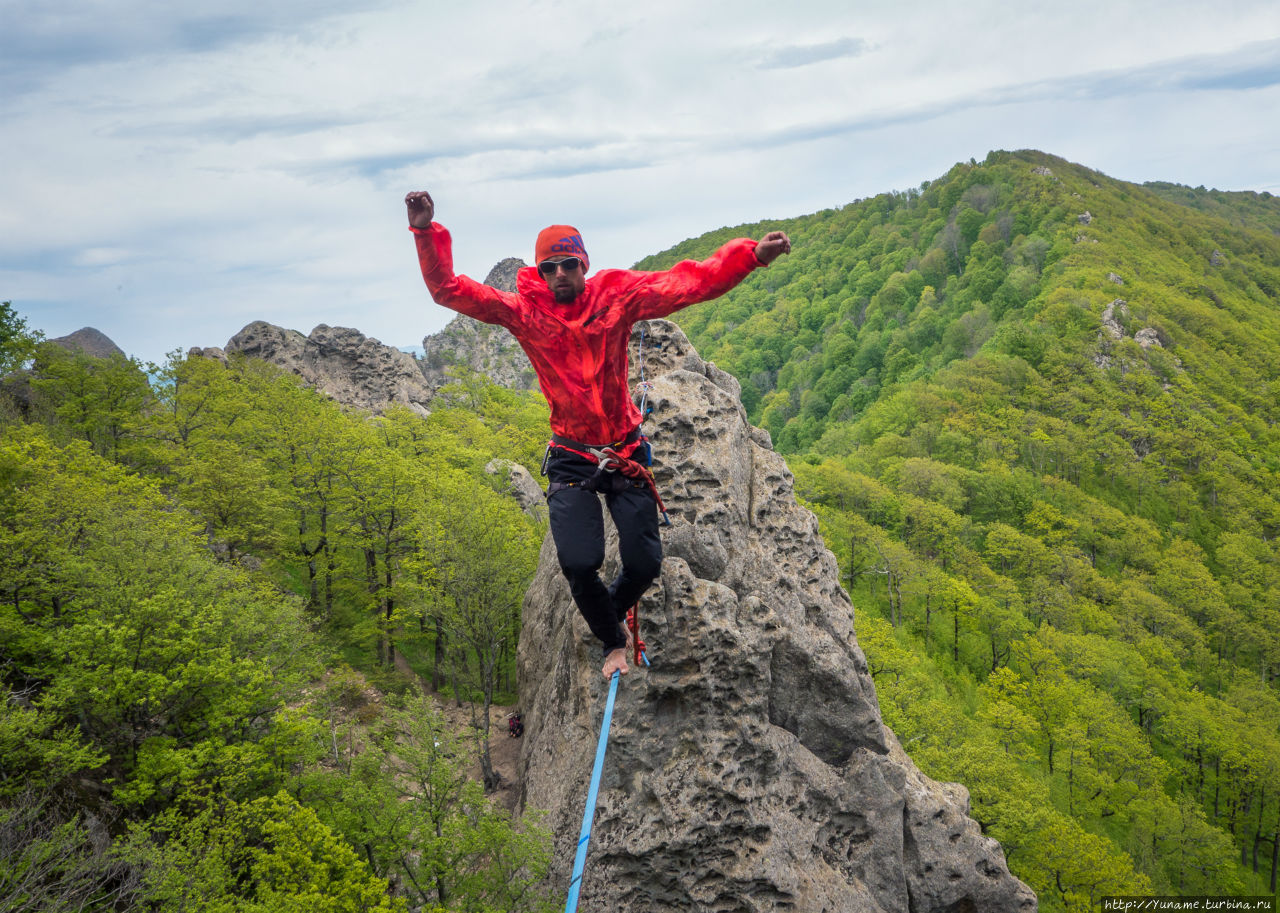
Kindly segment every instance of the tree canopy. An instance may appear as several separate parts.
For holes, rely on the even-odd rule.
[[[720,300],[692,307],[677,318],[702,354],[736,375],[752,420],[768,429],[817,514],[855,600],[857,630],[875,674],[884,716],[927,773],[969,786],[977,819],[1005,844],[1012,870],[1038,890],[1043,910],[1093,910],[1103,894],[1275,893],[1280,796],[1272,777],[1280,760],[1280,431],[1280,201],[1267,194],[1230,194],[1166,185],[1135,186],[1041,153],[1018,151],[958,165],[939,180],[795,219],[715,231],[641,263],[651,268],[708,253],[727,238],[781,227],[791,235],[794,251]]]

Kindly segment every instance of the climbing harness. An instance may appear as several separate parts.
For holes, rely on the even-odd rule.
[[[637,461],[624,457],[612,448],[593,449],[590,451],[603,473],[618,472],[624,477],[644,483],[648,488],[662,517],[662,525],[668,526],[672,525],[657,487],[651,470]]]
[[[620,672],[615,670],[611,678],[584,814],[564,913],[575,913],[582,881],[587,851],[602,772]]]
[[[662,518],[662,526],[672,525],[649,467],[623,453],[633,454],[642,449],[649,454],[647,441],[637,428],[620,443],[599,447],[581,443],[553,434],[544,457],[542,473],[546,475],[546,466],[552,448],[564,450],[597,464],[598,468],[594,476],[587,481],[551,482],[547,493],[548,498],[564,488],[582,487],[596,492],[618,491],[626,486],[626,480],[646,486],[654,499]]]

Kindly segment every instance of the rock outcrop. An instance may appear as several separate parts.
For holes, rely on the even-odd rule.
[[[226,353],[264,359],[298,375],[309,385],[341,403],[381,414],[392,403],[403,404],[424,416],[435,390],[427,381],[413,357],[354,329],[319,325],[307,336],[257,320],[236,334],[225,346]]]
[[[1114,362],[1113,352],[1115,344],[1127,337],[1124,323],[1130,319],[1127,303],[1124,299],[1116,298],[1103,310],[1098,338],[1098,350],[1093,359],[1097,366],[1105,369],[1111,367]],[[1154,348],[1161,349],[1165,346],[1158,330],[1152,327],[1143,327],[1133,332],[1133,338],[1145,352]],[[1172,362],[1176,367],[1181,368],[1181,361],[1175,357]]]
[[[702,360],[673,323],[649,321],[644,362],[654,409],[646,428],[654,444],[657,480],[674,523],[662,531],[666,553],[662,577],[642,600],[639,613],[654,666],[629,673],[620,684],[581,900],[582,908],[617,911],[801,911],[808,912],[1035,911],[1035,895],[1008,872],[1001,849],[968,816],[965,788],[931,781],[917,769],[882,723],[872,680],[854,634],[852,605],[839,585],[836,561],[820,540],[816,518],[794,500],[792,477],[764,431],[749,426],[735,379]],[[548,538],[525,604],[518,670],[526,727],[521,765],[523,807],[547,810],[556,841],[555,883],[566,890],[607,688],[600,674],[599,650],[574,607]],[[616,573],[616,536],[610,528],[605,574]]]
[[[1117,341],[1125,337],[1125,331],[1120,321],[1128,318],[1127,302],[1123,299],[1116,298],[1104,309],[1101,319],[1100,340],[1106,337]]]
[[[526,467],[509,459],[494,458],[485,467],[486,473],[494,476],[503,477],[506,491],[528,515],[540,521],[547,517],[546,503],[542,488]]]
[[[108,358],[114,355],[125,356],[124,352],[107,336],[95,328],[85,327],[67,335],[49,341],[69,351],[79,351],[91,357]]]
[[[441,387],[453,381],[449,369],[456,365],[484,375],[496,384],[519,390],[537,389],[537,378],[522,349],[506,329],[459,315],[440,332],[423,338],[424,355],[421,360],[350,328],[318,326],[308,336],[261,321],[252,322],[233,337],[224,347],[191,348],[187,356],[212,358],[225,362],[228,355],[237,353],[269,361],[301,377],[305,383],[345,405],[381,414],[392,403],[402,403],[422,416],[428,414],[432,400]],[[525,265],[520,259],[509,258],[499,262],[486,277],[485,284],[507,291],[514,291],[517,271]],[[71,340],[91,331],[83,330],[64,339]]]

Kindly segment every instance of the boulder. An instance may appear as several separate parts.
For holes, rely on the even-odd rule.
[[[543,490],[530,471],[519,463],[507,459],[495,458],[484,467],[487,474],[503,477],[506,490],[526,513],[538,520],[544,520],[547,514]]]
[[[228,364],[228,359],[224,350],[219,347],[190,347],[187,353],[187,358],[204,358],[217,361],[225,366]]]
[[[401,403],[424,417],[434,390],[427,382],[413,357],[354,329],[319,325],[308,336],[261,321],[255,321],[236,334],[225,346],[226,353],[264,359],[301,377],[305,383],[343,404],[380,414],[392,403]]]
[[[1125,332],[1120,320],[1126,319],[1128,315],[1127,302],[1123,299],[1116,298],[1104,309],[1101,319],[1101,327],[1100,334],[1104,334],[1117,341],[1125,337]]]
[[[581,896],[581,910],[642,911],[885,911],[1035,911],[1036,896],[1009,873],[1001,850],[967,815],[967,794],[961,785],[934,783],[917,769],[882,722],[873,682],[854,633],[854,606],[840,586],[836,561],[820,539],[817,521],[794,497],[792,476],[763,433],[749,425],[733,379],[698,356],[680,330],[666,321],[647,321],[644,358],[653,412],[645,426],[655,451],[655,475],[673,522],[662,530],[666,554],[662,575],[638,606],[653,666],[621,678]],[[521,760],[523,808],[545,810],[555,837],[554,887],[567,890],[607,688],[600,674],[600,650],[572,602],[549,536],[525,603],[518,666],[526,729]],[[617,571],[616,534],[608,526],[606,576]],[[633,381],[639,353],[632,351]]]

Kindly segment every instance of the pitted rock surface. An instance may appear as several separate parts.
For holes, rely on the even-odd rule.
[[[971,911],[1035,911],[1031,890],[1009,874],[1001,849],[967,816],[968,796],[962,786],[932,782],[917,769],[882,723],[872,680],[854,634],[852,605],[839,584],[836,560],[821,542],[815,517],[794,498],[792,476],[764,433],[749,426],[735,380],[698,357],[680,330],[667,321],[648,321],[645,328],[644,365],[654,411],[645,425],[655,451],[655,476],[674,523],[662,531],[666,553],[662,576],[640,603],[642,634],[654,664],[621,679],[581,895],[581,909],[616,911],[796,911],[805,913]],[[521,764],[524,808],[545,810],[556,838],[555,887],[567,890],[607,688],[598,647],[574,606],[548,537],[525,606],[518,668],[526,726]],[[616,535],[609,526],[605,579],[617,572]],[[631,354],[634,383],[638,373],[637,332]]]
[[[340,403],[380,414],[392,403],[401,403],[424,417],[434,392],[412,356],[354,329],[319,325],[308,336],[261,321],[255,321],[236,334],[225,346],[226,354],[239,353],[273,363],[301,377],[304,382]]]

